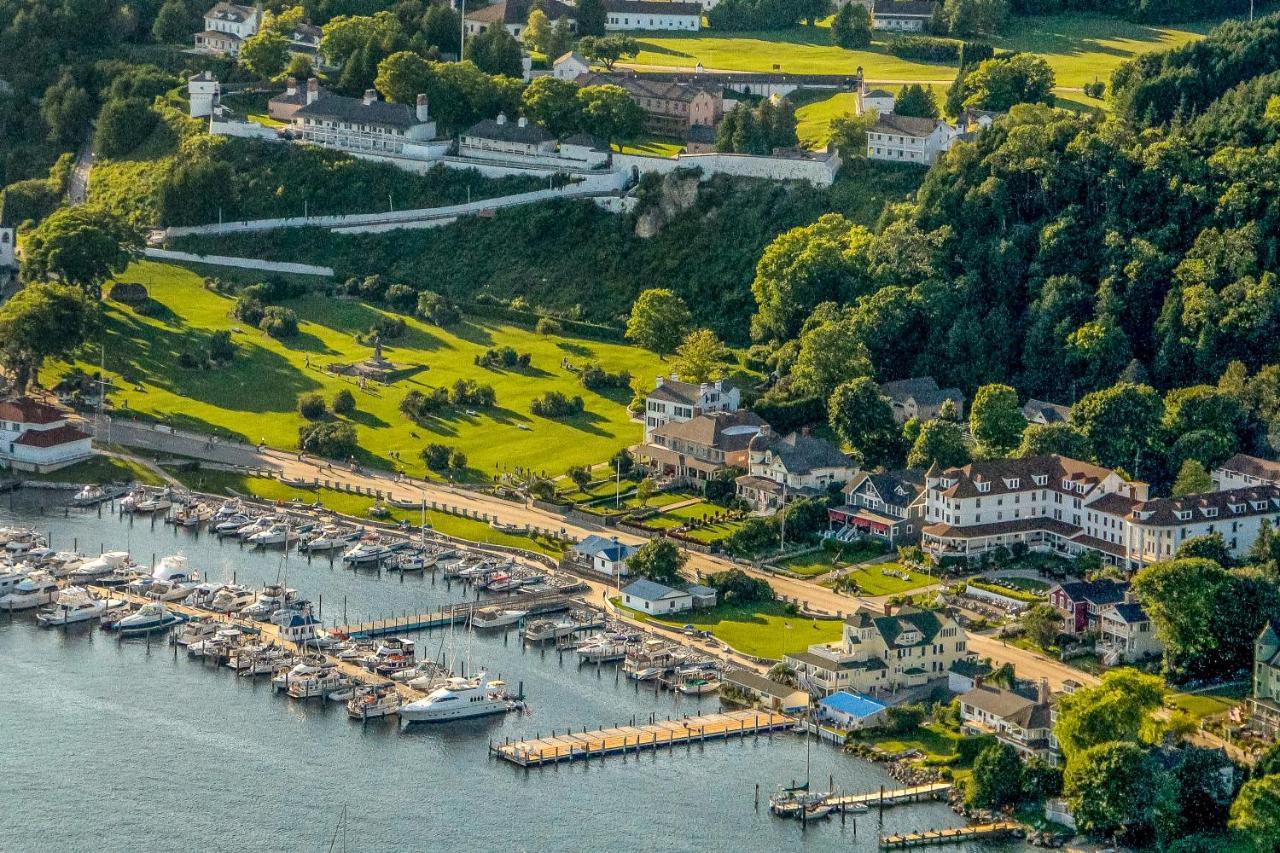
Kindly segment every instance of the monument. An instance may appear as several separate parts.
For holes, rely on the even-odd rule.
[[[387,359],[383,354],[380,336],[375,334],[372,342],[373,352],[371,356],[363,361],[348,365],[332,364],[329,369],[333,372],[389,384],[399,367]]]

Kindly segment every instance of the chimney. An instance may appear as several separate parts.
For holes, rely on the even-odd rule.
[[[363,103],[366,107],[377,101],[377,94],[375,89],[368,89],[364,92]]]
[[[673,370],[670,374],[670,379],[673,381],[679,381],[679,373]]]
[[[416,118],[418,122],[425,123],[430,120],[428,100],[426,94],[418,94],[416,100]]]
[[[892,607],[887,600],[883,605],[883,614],[886,616],[892,616]]]
[[[1048,704],[1050,700],[1051,694],[1047,678],[1041,678],[1038,684],[1037,695],[1037,704],[1042,705]]]
[[[287,78],[286,87],[286,95],[293,96],[297,94],[297,82],[296,78],[291,76]]]
[[[307,83],[306,104],[311,104],[317,100],[319,96],[319,83],[317,78],[310,78]]]
[[[499,113],[495,120],[496,124],[501,126],[506,124],[507,119],[504,113]]]
[[[661,388],[664,382],[664,377],[660,375],[656,377],[655,388]]]
[[[809,437],[811,433],[811,428],[808,426],[802,426],[800,430],[801,437]]]
[[[528,124],[528,119],[524,116],[520,116],[517,121],[517,126],[521,128],[525,128]]]

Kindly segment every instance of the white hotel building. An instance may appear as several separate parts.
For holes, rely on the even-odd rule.
[[[1098,552],[1104,560],[1131,569],[1173,557],[1182,541],[1219,532],[1233,556],[1249,550],[1264,519],[1274,526],[1280,523],[1280,487],[1266,484],[1174,498],[1149,498],[1147,483],[1125,480],[1110,469],[1056,455],[1018,459],[987,460],[943,471],[935,467],[926,473],[926,503],[922,547],[936,558],[973,558],[995,549],[1021,543],[1032,549],[1074,555],[1089,551]]]

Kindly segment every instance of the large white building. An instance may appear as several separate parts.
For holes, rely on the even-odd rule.
[[[679,2],[675,0],[605,0],[606,18],[605,29],[609,31],[660,31],[664,30],[699,31],[704,7],[699,2]]]
[[[45,472],[64,467],[92,455],[91,437],[68,423],[66,414],[57,408],[26,397],[0,401],[0,461],[15,470]]]
[[[680,422],[688,421],[700,414],[723,411],[736,412],[741,408],[741,391],[730,382],[726,380],[695,384],[680,381],[678,375],[673,373],[669,378],[658,376],[653,391],[646,397],[645,418],[645,442],[650,443],[654,429],[671,421]]]
[[[262,14],[260,8],[227,2],[219,2],[204,14],[204,30],[194,36],[195,49],[208,53],[237,55],[243,41],[257,33],[262,21]]]
[[[1219,490],[1249,487],[1259,485],[1280,485],[1280,462],[1240,453],[1227,460],[1215,469],[1212,476],[1215,488]]]
[[[1280,523],[1280,486],[1265,484],[1173,498],[1150,498],[1146,483],[1126,480],[1113,470],[1065,457],[1049,456],[986,460],[943,471],[935,467],[926,473],[926,505],[922,547],[936,558],[956,557],[969,559],[998,548],[1022,544],[1032,549],[1073,555],[1093,551],[1108,561],[1131,569],[1173,557],[1181,544],[1189,538],[1218,533],[1233,556],[1242,554],[1252,546],[1263,519],[1274,526]]]
[[[867,133],[867,157],[871,159],[902,163],[929,165],[935,162],[941,154],[950,149],[960,132],[957,128],[940,119],[903,116],[894,113],[880,114],[877,122]]]
[[[416,108],[379,100],[374,90],[367,90],[363,98],[352,98],[333,94],[313,95],[314,89],[309,88],[307,102],[293,113],[291,129],[295,136],[309,143],[351,152],[395,155],[403,153],[411,145],[425,146],[436,139],[436,123],[430,119],[426,95],[418,95]]]

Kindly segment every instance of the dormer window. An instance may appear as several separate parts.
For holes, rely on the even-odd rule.
[[[1083,495],[1086,491],[1086,487],[1084,483],[1080,483],[1076,485],[1076,492]]]
[[[1267,505],[1265,501],[1252,501],[1252,508],[1256,511],[1264,511]]]
[[[990,491],[990,481],[980,481],[976,483],[976,485],[979,491],[985,493]]]
[[[1202,510],[1206,517],[1216,517],[1218,514],[1218,507],[1204,507]]]
[[[1012,489],[1018,489],[1020,485],[1020,478],[1006,478],[1004,481],[1007,488]]]
[[[1072,483],[1070,479],[1064,478],[1062,482],[1062,488],[1070,492],[1072,488]]]
[[[1182,521],[1190,520],[1192,512],[1188,510],[1180,510],[1176,513],[1178,519]]]
[[[1245,505],[1241,503],[1233,503],[1229,505],[1229,507],[1232,513],[1238,514],[1243,512],[1245,508]]]
[[[1045,486],[1047,483],[1047,475],[1039,474],[1033,476],[1033,483],[1038,486]]]

